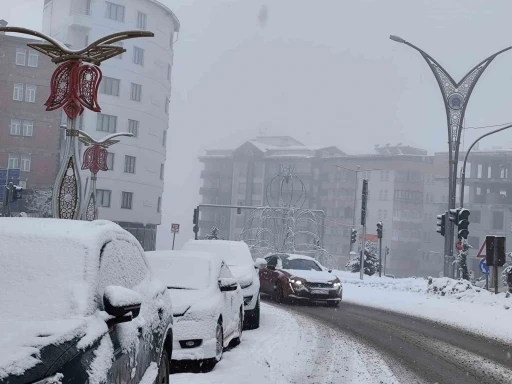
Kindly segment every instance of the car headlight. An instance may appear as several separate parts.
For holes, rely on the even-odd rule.
[[[298,279],[299,278],[293,277],[292,277],[289,279],[290,283],[291,283],[297,286],[301,286],[303,285],[303,281]]]
[[[46,378],[42,380],[38,381],[32,384],[61,384],[62,382],[63,376],[64,378],[63,374],[58,373],[54,375],[54,376]]]
[[[341,287],[341,282],[334,282],[333,284],[334,288],[337,288]]]

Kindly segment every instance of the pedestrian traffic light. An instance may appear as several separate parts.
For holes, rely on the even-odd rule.
[[[383,235],[383,225],[382,221],[379,221],[377,224],[377,234],[379,239],[382,239]]]
[[[458,239],[463,239],[461,238],[467,239],[469,234],[469,223],[470,225],[469,219],[470,211],[466,209],[460,208],[459,207],[458,214],[458,224],[457,222],[458,230]]]
[[[357,239],[357,231],[356,229],[352,229],[351,232],[351,244],[356,243]]]
[[[496,237],[496,250],[495,248],[496,256],[496,263],[498,267],[503,267],[506,262],[506,256],[505,247],[506,237],[500,236],[501,237]]]
[[[488,267],[493,266],[494,266],[494,251],[495,253],[494,244],[494,240],[495,236],[486,236],[485,244],[486,246],[486,263]]]
[[[199,212],[198,208],[195,208],[193,214],[193,224],[196,225],[198,224],[198,216]]]
[[[437,215],[437,228],[436,232],[442,235],[443,236],[445,236],[446,215],[446,211],[445,214],[439,215]]]

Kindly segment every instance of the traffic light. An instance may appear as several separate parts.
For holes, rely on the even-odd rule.
[[[445,214],[439,215],[437,215],[437,228],[436,232],[442,235],[443,236],[445,236],[446,215],[446,211]]]
[[[469,221],[470,211],[466,209],[460,208],[458,211],[458,224],[457,222],[458,230],[458,239],[463,239],[461,238],[467,239],[469,232],[469,226],[470,222]]]
[[[356,229],[352,229],[351,232],[351,244],[356,243],[357,239],[357,231]]]
[[[11,191],[11,202],[14,202],[18,200],[22,199],[22,194],[23,188],[16,185],[13,185]]]
[[[496,250],[495,248],[497,265],[499,267],[503,267],[506,262],[506,256],[505,247],[506,237],[500,236],[499,238],[497,235],[496,240]]]
[[[379,221],[377,224],[377,234],[379,239],[382,239],[383,235],[383,225],[382,221]]]
[[[459,220],[458,215],[459,217],[459,210],[461,209],[450,209],[449,212],[449,220],[455,224],[456,225],[458,225]]]
[[[494,240],[495,236],[486,236],[486,241],[485,239],[486,247],[486,262],[487,266],[494,266]]]
[[[198,215],[199,213],[198,208],[195,208],[193,214],[193,224],[196,225],[198,224]]]

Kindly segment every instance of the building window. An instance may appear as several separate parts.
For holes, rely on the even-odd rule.
[[[107,166],[108,170],[113,170],[114,168],[114,160],[115,154],[110,152],[108,152],[107,157]]]
[[[117,116],[109,115],[98,113],[97,116],[97,131],[101,131],[105,132],[114,133],[116,132],[117,122]]]
[[[35,85],[27,84],[26,87],[25,101],[28,102],[34,103],[35,101],[36,87]]]
[[[30,171],[31,163],[31,156],[26,154],[22,154],[21,157],[21,171],[26,171],[26,172]]]
[[[141,100],[142,86],[139,84],[131,83],[131,94],[130,96],[131,100],[137,101],[140,102]]]
[[[163,163],[162,162],[160,169],[160,179],[163,180],[164,178],[164,167],[165,167]]]
[[[109,2],[106,2],[106,18],[109,19],[121,22],[124,22],[125,7],[121,5]]]
[[[96,189],[96,198],[99,206],[104,207],[110,207],[111,195],[111,190],[100,189]]]
[[[167,79],[168,80],[170,81],[171,79],[171,71],[172,67],[171,64],[168,64]]]
[[[160,213],[161,211],[161,197],[158,197],[157,204],[157,213]]]
[[[23,136],[29,137],[33,136],[33,132],[34,122],[30,120],[23,120],[22,126],[23,128]]]
[[[17,154],[13,154],[11,152],[8,156],[8,168],[11,169],[15,169],[19,168],[19,157]]]
[[[21,133],[21,125],[22,123],[20,119],[11,119],[10,134],[13,135],[20,135]]]
[[[144,51],[143,49],[138,47],[134,47],[133,62],[135,64],[143,66],[144,64]]]
[[[128,119],[128,132],[133,134],[134,137],[138,137],[139,125],[139,121],[130,119]]]
[[[28,66],[31,67],[38,67],[38,53],[35,51],[29,51],[28,58]]]
[[[244,204],[242,200],[238,200],[238,201],[237,205],[239,206],[243,206]],[[240,215],[242,214],[242,210],[241,209],[237,209],[237,214]]]
[[[136,157],[132,156],[125,155],[125,167],[124,172],[126,173],[130,173],[134,174],[135,172],[136,161]]]
[[[481,221],[481,211],[472,210],[471,213],[471,223],[480,223]]]
[[[18,48],[16,50],[16,65],[23,66],[25,66],[26,56],[26,49]]]
[[[163,133],[162,142],[162,146],[165,147],[166,147],[167,133],[168,132],[164,130]]]
[[[22,83],[16,83],[14,84],[13,93],[13,100],[18,101],[23,101],[23,96],[24,84]]]
[[[137,28],[142,29],[146,29],[147,23],[147,16],[146,14],[139,11],[138,13],[137,11]]]
[[[126,209],[132,209],[133,192],[127,192],[123,191],[122,193],[122,197],[121,208]]]
[[[504,221],[504,212],[502,211],[495,211],[493,212],[492,213],[492,229],[497,230],[501,230],[503,229]]]
[[[107,77],[103,77],[100,84],[99,88],[99,92],[103,94],[115,96],[119,96],[120,80],[118,79]]]

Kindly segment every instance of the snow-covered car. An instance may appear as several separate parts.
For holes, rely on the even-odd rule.
[[[224,348],[231,343],[235,345],[240,343],[242,334],[244,313],[242,292],[238,283],[225,263],[212,255],[204,252],[188,251],[154,251],[145,253],[153,271],[167,286],[172,298],[174,318],[174,342],[172,360],[202,360],[202,366],[204,370],[211,370],[221,360]]]
[[[211,240],[190,240],[181,248],[184,250],[201,251],[213,253],[220,259],[225,261],[236,279],[237,279],[243,291],[245,317],[244,318],[244,329],[255,329],[259,328],[260,320],[260,283],[258,269],[253,260],[249,249],[246,243],[241,241]]]
[[[286,254],[274,254],[265,257],[265,263],[258,263],[260,270],[261,291],[272,296],[276,302],[281,302],[286,299],[292,299],[300,301],[320,301],[332,306],[338,306],[342,298],[342,293],[343,289],[342,284],[338,277],[327,271],[313,258],[304,255]]]
[[[111,383],[168,382],[172,349],[172,307],[170,295],[165,286],[153,276],[141,246],[131,234],[112,222],[100,220],[91,222],[74,220],[19,218],[0,218],[0,384],[32,383],[45,384],[63,383]]]

